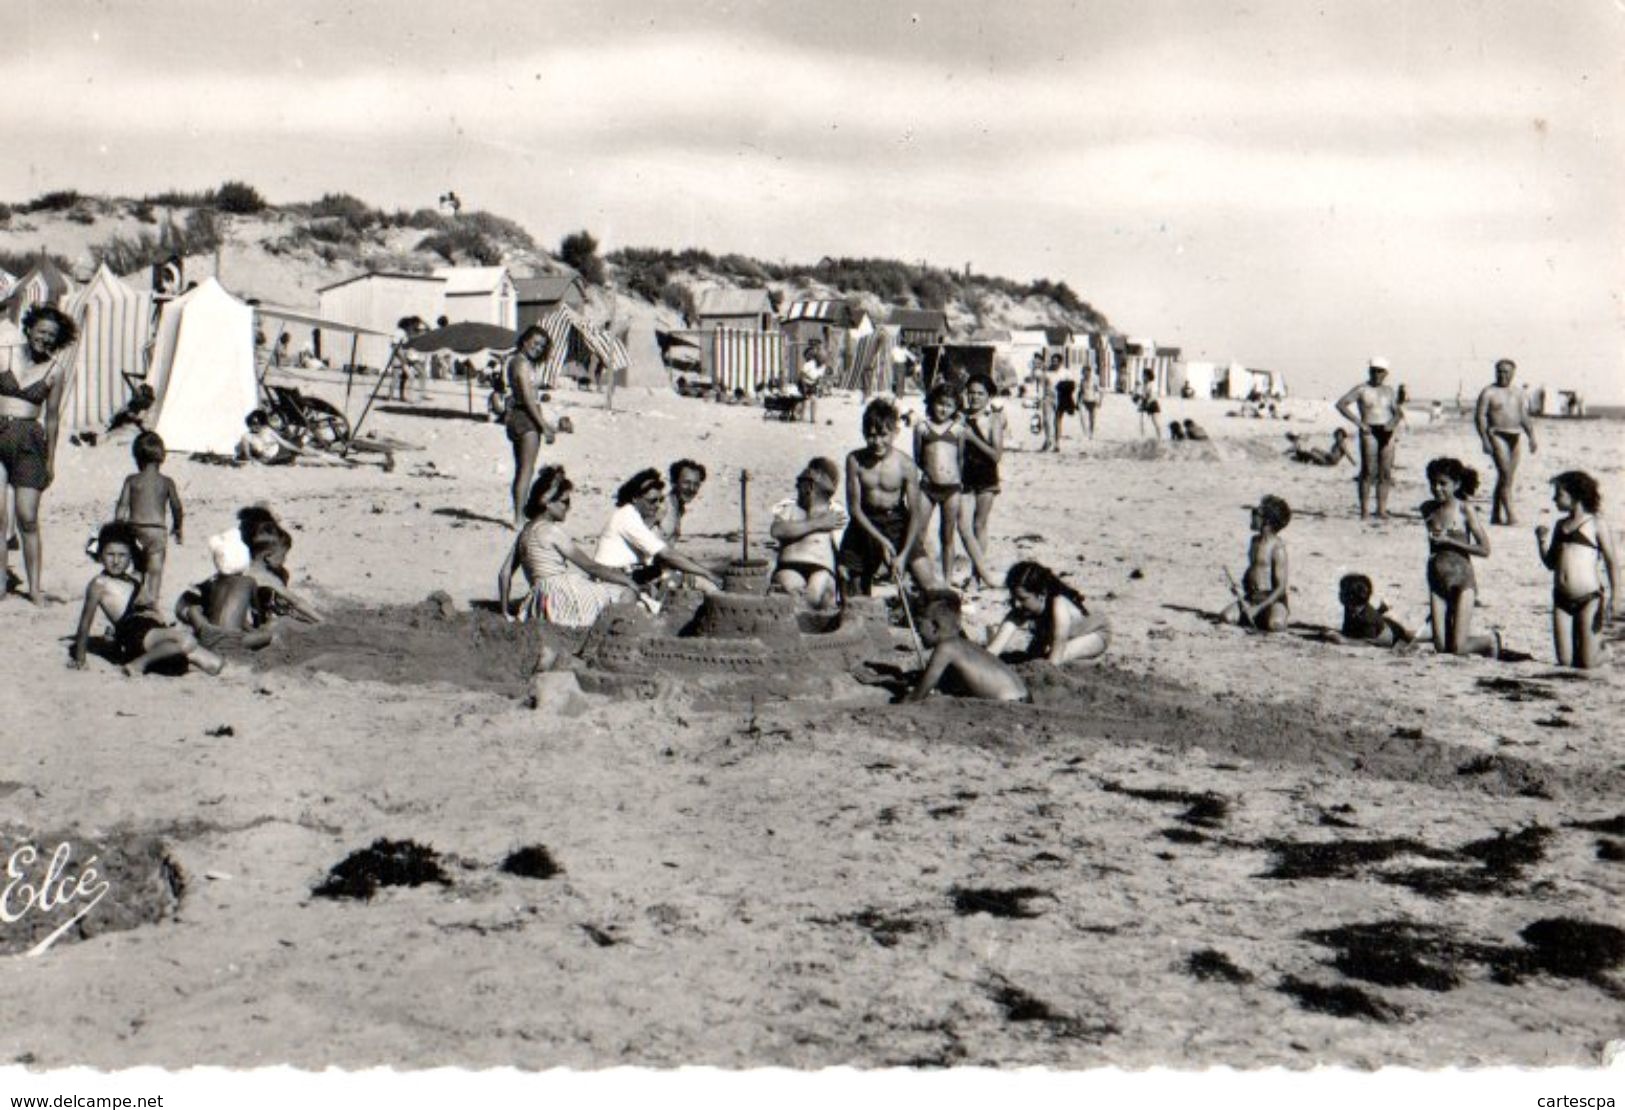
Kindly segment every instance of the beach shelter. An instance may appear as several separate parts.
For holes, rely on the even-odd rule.
[[[4,314],[14,321],[19,321],[28,308],[38,304],[46,304],[61,307],[76,289],[75,284],[48,258],[42,257],[24,276],[18,279],[6,296]]]
[[[610,372],[623,378],[631,362],[625,343],[589,322],[568,304],[561,303],[537,322],[548,334],[552,342],[538,382],[539,387],[552,387],[567,362],[573,362],[583,367],[589,367],[594,359],[600,360]]]
[[[16,276],[0,267],[0,301],[8,297],[16,283]]]
[[[147,380],[157,394],[153,427],[170,451],[232,453],[244,433],[244,418],[259,405],[254,356],[254,313],[251,307],[235,298],[212,277],[162,308]]]
[[[70,431],[102,430],[129,399],[130,388],[122,374],[142,378],[146,373],[146,349],[151,323],[152,293],[134,288],[112,273],[105,263],[99,266],[90,283],[71,296],[65,309],[75,321],[81,334],[73,353],[73,365],[64,420]]]
[[[765,389],[781,385],[785,376],[784,360],[785,356],[784,336],[778,332],[766,332],[749,329],[719,327],[712,332],[713,358],[713,380],[718,388],[728,394],[740,391],[746,396],[753,396]]]

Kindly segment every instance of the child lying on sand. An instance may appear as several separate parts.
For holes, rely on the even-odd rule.
[[[71,667],[85,669],[89,634],[99,612],[112,622],[116,657],[126,675],[140,675],[159,662],[183,657],[209,674],[218,674],[225,664],[218,656],[201,646],[190,629],[165,625],[155,609],[145,602],[142,587],[146,558],[133,527],[124,521],[103,525],[98,535],[94,556],[104,569],[88,583],[72,650]]]
[[[1370,643],[1380,647],[1409,648],[1413,643],[1415,636],[1387,614],[1386,606],[1372,605],[1373,585],[1369,577],[1362,574],[1347,574],[1340,580],[1339,594],[1344,613],[1340,634],[1333,634],[1333,639]]]
[[[904,699],[911,702],[920,701],[939,688],[948,695],[1003,701],[1031,701],[1030,695],[1021,677],[990,651],[967,640],[962,630],[960,598],[950,590],[930,593],[919,617],[919,634],[924,643],[934,650],[918,682]]]

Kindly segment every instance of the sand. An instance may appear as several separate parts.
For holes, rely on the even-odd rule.
[[[1098,438],[1040,457],[1020,412],[994,522],[993,566],[1033,557],[1064,571],[1115,624],[1105,663],[1027,672],[1036,705],[888,704],[885,691],[844,679],[796,701],[682,681],[621,698],[589,692],[573,717],[527,709],[526,673],[539,641],[469,607],[491,599],[507,544],[509,449],[500,427],[453,417],[463,394],[441,384],[430,417],[390,404],[368,424],[411,445],[397,468],[244,470],[171,460],[188,509],[188,543],[171,551],[165,599],[207,572],[206,535],[228,527],[239,504],[267,500],[294,533],[294,586],[347,616],[344,628],[294,638],[220,678],[125,680],[103,662],[80,674],[64,667],[79,594],[94,568],[79,550],[115,501],[128,449],[64,447],[45,509],[50,607],[0,602],[9,681],[0,688],[0,817],[12,838],[125,845],[123,860],[160,844],[168,886],[119,872],[146,909],[66,937],[37,959],[8,958],[0,1059],[38,1064],[565,1065],[1382,1065],[1593,1063],[1625,1030],[1613,936],[1621,898],[1620,651],[1588,676],[1555,672],[1548,632],[1549,582],[1529,534],[1554,472],[1579,465],[1599,475],[1609,508],[1625,503],[1618,425],[1548,421],[1521,483],[1522,527],[1493,530],[1478,622],[1499,624],[1528,662],[1496,663],[1316,643],[1310,626],[1337,622],[1336,579],[1359,569],[1413,629],[1425,613],[1422,464],[1436,453],[1485,462],[1467,424],[1420,425],[1402,444],[1396,521],[1363,525],[1353,514],[1353,469],[1301,468],[1278,457],[1286,429],[1325,434],[1336,421],[1323,402],[1291,401],[1289,423],[1226,418],[1217,403],[1171,401],[1165,417],[1195,416],[1216,439],[1184,446],[1138,442],[1128,401],[1110,399]],[[812,454],[839,458],[857,442],[857,399],[820,401],[818,426],[762,421],[760,412],[630,388],[609,414],[587,393],[559,397],[577,430],[548,452],[578,483],[569,532],[591,539],[626,475],[689,454],[711,467],[683,546],[717,563],[739,555],[739,466],[749,466],[754,553],[763,554],[768,511]],[[1291,501],[1292,631],[1265,639],[1202,618],[1228,599],[1221,568],[1243,565],[1248,503],[1271,491]],[[449,882],[382,888],[370,901],[314,897],[332,867],[381,838],[433,849]],[[501,869],[516,848],[544,849],[561,871],[543,880]],[[969,624],[996,621],[1001,594],[972,598]],[[1398,955],[1370,944],[1369,934],[1406,940]]]

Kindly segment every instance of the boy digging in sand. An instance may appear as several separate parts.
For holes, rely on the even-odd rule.
[[[139,471],[125,480],[115,511],[115,519],[131,525],[142,547],[146,568],[139,600],[140,604],[154,606],[158,604],[167,550],[167,535],[172,533],[177,544],[183,543],[183,507],[174,481],[160,472],[167,453],[162,439],[156,432],[144,431],[136,436],[132,444],[132,454]],[[166,514],[172,522],[171,529],[165,526]]]
[[[919,583],[930,585],[935,579],[928,553],[917,548],[922,522],[918,471],[910,459],[892,446],[899,422],[896,408],[886,399],[875,399],[865,409],[861,423],[866,446],[849,453],[846,462],[846,493],[850,522],[843,537],[838,558],[843,596],[869,596],[875,575],[884,566],[892,567],[902,589],[902,569],[905,565]]]
[[[1002,701],[1031,701],[1030,695],[1020,676],[988,650],[965,639],[961,623],[961,609],[959,596],[947,590],[928,594],[918,621],[920,637],[932,654],[918,682],[904,700],[911,702],[922,701],[937,687],[948,695]]]
[[[1222,612],[1221,618],[1225,623],[1242,625],[1260,631],[1278,631],[1286,627],[1288,618],[1288,561],[1286,547],[1279,534],[1290,523],[1291,511],[1286,501],[1274,495],[1265,495],[1256,506],[1250,507],[1250,525],[1254,534],[1249,546],[1249,563],[1235,601]]]

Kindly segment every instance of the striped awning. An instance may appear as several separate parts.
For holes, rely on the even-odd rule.
[[[538,321],[552,341],[538,380],[539,387],[552,387],[568,361],[586,366],[596,359],[612,372],[624,370],[630,366],[630,357],[624,343],[588,321],[567,304],[561,303]]]

